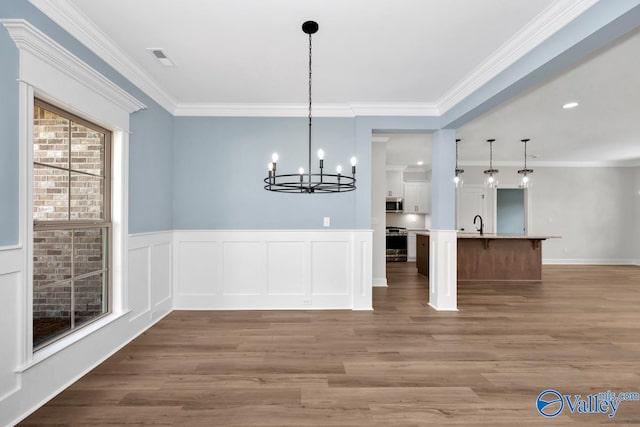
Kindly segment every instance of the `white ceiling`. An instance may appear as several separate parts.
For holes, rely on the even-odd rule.
[[[640,29],[586,59],[579,64],[546,82],[502,104],[458,129],[457,137],[463,139],[459,144],[459,160],[462,165],[489,165],[489,145],[485,139],[495,138],[493,158],[497,164],[521,166],[524,156],[522,138],[530,138],[528,145],[529,163],[533,165],[558,164],[639,164],[640,158]],[[414,165],[417,157],[426,157],[425,149],[430,149],[430,137],[426,135],[387,134],[387,163],[394,165]],[[577,108],[566,110],[561,107],[569,101],[580,102]]]
[[[341,104],[382,106],[388,110],[393,106],[421,115],[440,115],[592,5],[596,0],[138,0],[56,0],[30,0],[171,112],[197,115],[198,109],[223,111],[254,106],[258,116],[283,104],[303,107],[307,99],[307,69],[308,39],[299,26],[307,19],[317,20],[321,29],[313,38],[314,116],[322,115],[322,109]],[[497,162],[522,162],[522,137],[531,138],[530,152],[539,155],[537,162],[616,162],[640,159],[639,127],[636,123],[640,93],[640,37],[637,33],[564,74],[500,106],[458,129],[461,162],[469,164],[488,162],[487,138],[496,138],[494,157]],[[417,160],[429,161],[430,149],[424,147],[425,136],[392,135],[388,149],[389,163],[413,165]],[[166,69],[146,49],[161,47],[176,65]],[[578,100],[581,106],[568,112],[560,108],[567,100]]]
[[[330,104],[373,102],[378,103],[436,103],[488,58],[529,26],[543,26],[555,10],[552,5],[575,4],[575,0],[275,0],[262,1],[249,0],[67,0],[102,31],[104,37],[112,42],[178,103],[304,103],[307,99],[308,38],[301,30],[301,23],[310,19],[318,21],[321,30],[313,36],[314,86],[314,102]],[[147,48],[162,48],[176,66],[172,68],[164,68],[148,53]]]
[[[640,31],[635,31],[544,84],[506,102],[458,129],[457,136],[462,139],[459,146],[460,160],[470,162],[481,160],[486,164],[489,158],[489,144],[483,141],[494,137],[494,161],[524,161],[522,138],[530,138],[528,153],[539,156],[531,164],[544,164],[550,162],[574,163],[640,162]],[[562,106],[570,101],[578,101],[580,106],[566,111]]]

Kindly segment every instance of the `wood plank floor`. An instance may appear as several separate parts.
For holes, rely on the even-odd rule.
[[[374,289],[374,312],[326,311],[175,311],[24,421],[23,425],[81,425],[300,426],[543,425],[640,424],[640,402],[622,402],[614,419],[601,414],[569,414],[568,409],[552,420],[544,419],[535,409],[536,396],[549,387],[564,393],[585,395],[605,391],[640,392],[640,268],[628,266],[545,266],[542,283],[465,282],[459,286],[459,312],[436,312],[427,305],[427,279],[417,274],[414,263],[388,264],[389,287]]]

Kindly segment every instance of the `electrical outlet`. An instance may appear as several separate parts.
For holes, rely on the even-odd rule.
[[[324,217],[323,219],[323,223],[324,227],[330,227],[330,217]]]
[[[310,299],[304,299],[303,301],[303,305],[312,305],[312,300]]]

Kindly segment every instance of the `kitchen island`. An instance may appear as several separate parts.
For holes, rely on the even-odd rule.
[[[542,260],[541,241],[557,236],[529,235],[513,235],[466,233],[458,233],[457,240],[457,281],[484,280],[541,281]],[[417,267],[420,274],[429,276],[429,232],[417,232]]]

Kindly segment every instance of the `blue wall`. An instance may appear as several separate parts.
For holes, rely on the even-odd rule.
[[[332,170],[338,160],[346,167],[349,157],[354,154],[358,157],[358,190],[352,193],[337,195],[308,195],[276,194],[264,191],[261,184],[272,151],[281,153],[280,169],[295,172],[300,165],[306,167],[306,120],[301,118],[175,118],[25,0],[0,1],[0,18],[21,18],[26,19],[111,80],[149,106],[148,110],[134,113],[131,118],[129,208],[129,232],[134,233],[174,229],[286,228],[291,229],[321,228],[324,215],[332,218],[332,228],[370,228],[371,176],[384,171],[371,171],[371,133],[377,131],[425,131],[457,127],[507,98],[544,79],[637,25],[640,12],[639,0],[619,0],[615,2],[601,2],[441,117],[360,117],[353,119],[314,119],[314,147],[322,146],[327,153],[327,167]],[[0,182],[0,246],[17,244],[18,240],[17,131],[17,51],[3,27],[0,31]]]
[[[172,140],[173,116],[34,7],[26,0],[2,0],[0,4],[0,18],[25,19],[98,71],[148,106],[148,110],[132,113],[130,126],[132,133],[130,139],[129,232],[134,233],[172,229]],[[4,27],[0,25],[0,118],[0,206],[0,246],[14,245],[18,243],[18,86],[18,51]]]
[[[16,80],[18,73],[18,54],[14,44],[5,29],[1,26],[0,33],[0,169],[0,246],[4,246],[17,244],[19,239],[18,232],[18,162],[18,87]]]
[[[284,194],[265,191],[263,180],[267,175],[267,166],[273,152],[279,152],[278,171],[282,173],[297,173],[299,166],[308,169],[307,118],[209,118],[177,117],[174,128],[174,229],[317,229],[323,227],[323,216],[331,217],[331,228],[356,228],[355,203],[357,194],[364,190],[359,186],[355,192],[339,194]],[[313,168],[317,168],[317,148],[325,149],[325,170],[333,172],[339,163],[348,172],[350,156],[357,155],[354,139],[355,119],[319,119],[313,121]],[[370,189],[370,177],[357,171],[358,184]]]
[[[173,229],[172,210],[173,188],[173,145],[172,141],[174,117],[162,108],[156,106],[135,113],[131,116],[130,129],[131,133],[129,151],[130,156],[129,175],[129,233],[137,233],[168,230]]]

